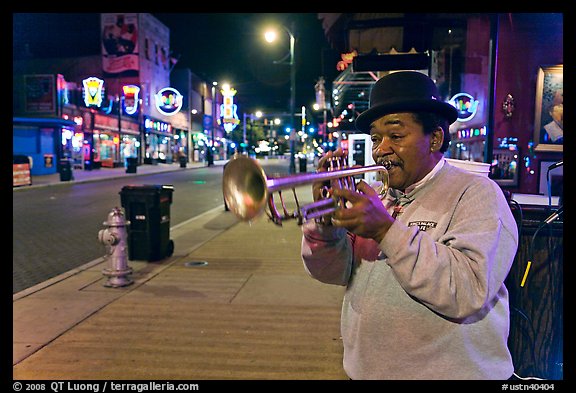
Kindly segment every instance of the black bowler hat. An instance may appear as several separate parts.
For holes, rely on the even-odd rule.
[[[436,113],[446,118],[451,123],[457,120],[458,113],[455,107],[441,100],[437,87],[433,81],[423,73],[415,71],[401,71],[388,74],[377,81],[373,86],[370,95],[369,109],[360,114],[355,123],[357,129],[365,133],[369,133],[371,123],[386,114],[404,112],[415,112],[420,111]]]

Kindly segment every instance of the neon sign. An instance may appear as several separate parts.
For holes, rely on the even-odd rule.
[[[231,132],[240,122],[237,113],[237,105],[233,103],[233,97],[237,91],[228,85],[224,85],[221,91],[223,98],[223,104],[221,104],[220,109],[221,113],[223,114],[222,117],[223,126],[226,132]]]
[[[479,101],[474,99],[470,94],[464,93],[456,93],[448,102],[455,107],[458,112],[458,116],[457,120],[461,122],[465,122],[471,119],[476,115],[479,103]]]
[[[93,106],[100,107],[102,104],[102,99],[104,92],[103,85],[104,81],[98,78],[94,77],[90,77],[82,80],[83,86],[83,94],[84,102],[87,107]]]
[[[356,50],[352,50],[354,51],[347,53],[343,53],[341,54],[341,58],[342,60],[338,62],[336,67],[338,71],[343,71],[352,63],[354,56],[355,58],[358,54]]]
[[[147,118],[145,118],[144,125],[145,129],[148,131],[154,131],[166,133],[171,133],[172,131],[172,126],[168,123]]]
[[[139,86],[131,85],[124,85],[122,89],[123,89],[124,99],[124,110],[126,114],[131,115],[136,113],[138,109],[139,97],[138,97],[140,90]]]
[[[487,135],[487,131],[486,126],[482,126],[484,127],[477,128],[461,129],[457,131],[457,135],[458,139],[466,139],[474,137],[484,137]]]
[[[174,115],[180,111],[182,107],[183,97],[178,90],[170,87],[162,88],[155,96],[156,107],[160,113],[165,115],[170,116]]]

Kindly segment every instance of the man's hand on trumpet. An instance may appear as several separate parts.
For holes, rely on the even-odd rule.
[[[332,190],[334,198],[342,198],[348,201],[345,208],[339,208],[333,214],[331,221],[332,225],[345,228],[352,233],[365,238],[370,238],[380,243],[394,221],[383,204],[378,193],[365,182],[362,180],[356,184],[356,191],[345,189],[335,188]]]
[[[345,165],[347,153],[340,147],[333,151],[328,151],[319,159],[316,172],[319,173],[340,169],[337,167]],[[341,188],[341,179],[335,179],[330,181],[319,181],[313,183],[312,188],[314,201],[324,200],[332,198],[332,189]],[[332,225],[331,218],[332,214],[327,214],[317,219],[316,222],[323,225]],[[345,200],[341,199],[336,203],[341,207],[345,207]]]
[[[336,151],[329,151],[325,154],[319,159],[316,172],[325,172],[330,170],[330,166],[334,158],[341,160],[345,157],[343,150],[339,147]],[[329,196],[328,192],[331,187],[338,186],[336,181],[322,181],[313,183],[313,197],[315,202],[321,199],[325,199]]]
[[[353,184],[349,187],[342,187],[339,183],[340,178],[329,182],[317,182],[313,184],[313,195],[315,201],[332,197],[340,201],[338,209],[321,222],[326,225],[332,225],[345,228],[354,234],[380,242],[394,220],[387,211],[381,200],[381,196],[365,182],[361,181],[357,184]],[[334,151],[328,151],[318,162],[317,172],[322,172],[337,169],[329,167],[336,162],[342,163],[346,157],[346,153],[341,147]]]

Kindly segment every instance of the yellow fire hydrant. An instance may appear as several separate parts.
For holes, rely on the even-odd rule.
[[[103,274],[109,278],[103,285],[107,287],[121,287],[129,285],[133,283],[132,279],[128,277],[132,272],[132,268],[128,266],[127,241],[127,226],[131,223],[126,220],[122,209],[115,207],[108,215],[108,220],[102,224],[108,227],[99,231],[98,236],[99,241],[107,247],[107,255],[110,261],[110,267],[103,269]]]

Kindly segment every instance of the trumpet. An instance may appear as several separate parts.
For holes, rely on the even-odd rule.
[[[360,167],[348,167],[345,158],[339,157],[332,157],[327,171],[308,174],[291,175],[283,177],[268,177],[259,163],[254,159],[237,154],[226,164],[223,175],[223,195],[228,208],[240,219],[244,221],[250,221],[264,212],[268,206],[267,215],[276,224],[281,226],[283,221],[287,219],[296,219],[299,226],[309,219],[316,219],[321,223],[324,216],[331,215],[338,207],[345,208],[346,201],[333,197],[325,183],[331,181],[334,186],[347,189],[356,190],[354,176],[370,172],[377,172],[378,180],[382,182],[381,194],[386,194],[388,187],[388,170],[390,163]],[[300,206],[295,188],[302,185],[311,184],[322,181],[324,184],[321,190],[321,198],[315,202],[306,205]],[[289,212],[282,196],[282,191],[290,188],[293,192],[296,208],[293,212]],[[275,192],[279,195],[282,211],[278,211],[274,197]]]

